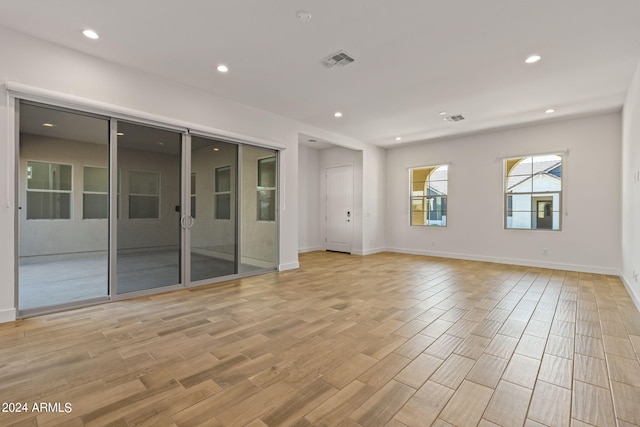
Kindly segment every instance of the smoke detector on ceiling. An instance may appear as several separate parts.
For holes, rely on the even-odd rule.
[[[343,67],[355,61],[354,59],[343,51],[339,51],[323,59],[323,64],[328,68]]]
[[[465,117],[459,114],[457,115],[453,115],[445,117],[444,118],[445,121],[450,122],[456,122],[460,121],[465,120]]]

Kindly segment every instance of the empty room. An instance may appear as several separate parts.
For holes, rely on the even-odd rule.
[[[79,1],[0,0],[0,425],[5,426],[575,426],[640,426],[640,4],[636,0],[539,2],[310,1]]]

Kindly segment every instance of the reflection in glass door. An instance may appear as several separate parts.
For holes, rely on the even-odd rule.
[[[118,138],[117,161],[119,181],[118,189],[117,254],[117,294],[128,293],[180,284],[182,280],[181,273],[181,236],[180,225],[181,211],[180,207],[182,158],[182,133],[124,122],[118,122]]]
[[[241,157],[241,177],[242,185],[241,214],[241,273],[249,273],[275,269],[277,264],[277,152],[273,150],[242,146]]]
[[[277,204],[278,160],[277,151],[222,141],[214,137],[194,136],[185,129],[177,131],[118,120],[20,100],[18,107],[19,129],[19,189],[17,217],[19,226],[18,309],[25,315],[108,300],[116,295],[150,293],[157,289],[201,284],[273,270],[277,267]]]
[[[108,297],[108,254],[109,236],[108,217],[109,119],[22,101],[20,105],[19,144],[19,234],[18,307],[20,311],[36,310],[55,305],[65,305]]]
[[[191,136],[191,198],[190,244],[190,281],[195,282],[236,274],[238,270],[237,263],[237,223],[236,219],[237,205],[237,155],[238,145],[196,136]]]

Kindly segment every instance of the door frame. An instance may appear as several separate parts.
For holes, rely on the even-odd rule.
[[[329,166],[324,168],[324,196],[325,200],[324,207],[325,214],[324,225],[324,250],[348,253],[351,254],[353,250],[354,222],[355,222],[354,205],[355,200],[354,197],[354,174],[353,172],[354,168],[353,164],[345,164],[343,165]],[[341,251],[343,250],[329,248],[329,224],[328,219],[330,210],[328,184],[327,186],[329,169],[348,168],[351,175],[350,202],[351,208],[351,219],[348,234],[349,238],[348,247],[348,251]]]

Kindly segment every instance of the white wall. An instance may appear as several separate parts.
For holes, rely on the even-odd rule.
[[[384,251],[386,246],[385,232],[386,214],[386,171],[385,167],[386,163],[386,150],[382,148],[370,145],[367,145],[363,151],[363,251],[363,255]]]
[[[622,257],[621,276],[638,309],[640,310],[640,201],[640,65],[636,72],[625,102],[623,113],[622,163]]]
[[[310,148],[300,145],[298,150],[299,186],[299,215],[298,248],[299,252],[305,252],[323,249],[323,238],[321,235],[321,219],[320,202],[320,180],[321,174],[320,165],[321,151],[316,149]]]
[[[297,141],[300,124],[274,114],[220,98],[205,92],[158,77],[137,71],[0,27],[0,84],[11,81],[172,119],[184,121],[223,131],[276,142],[287,147],[281,154],[280,186],[281,190],[280,219],[287,227],[280,227],[280,269],[297,268],[298,227]],[[0,87],[0,161],[2,165],[0,176],[0,269],[3,273],[0,277],[0,321],[12,320],[15,316],[14,281],[15,202],[14,195],[15,181],[14,124],[9,122],[10,115],[6,87]]]
[[[491,261],[612,274],[618,274],[620,266],[620,217],[621,195],[619,181],[621,146],[621,115],[617,113],[603,114],[460,137],[387,150],[387,186],[386,237],[388,249],[395,251]],[[562,231],[522,230],[504,230],[503,158],[569,150],[563,159],[564,193]],[[449,163],[448,227],[433,227],[409,226],[408,167]]]

